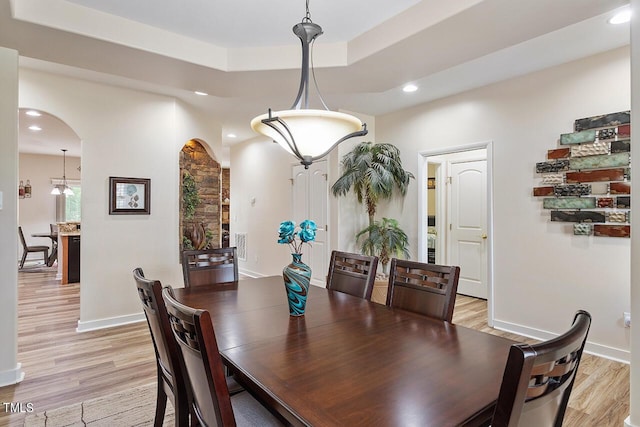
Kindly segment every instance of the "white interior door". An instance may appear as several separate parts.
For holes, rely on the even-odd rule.
[[[487,283],[487,175],[486,160],[476,160],[474,161],[452,161],[449,165],[450,176],[449,237],[450,264],[460,266],[460,276],[458,288],[458,293],[486,299],[488,294]]]
[[[305,244],[303,248],[303,261],[312,268],[311,284],[324,287],[326,283],[326,276],[328,269],[328,235],[327,231],[328,217],[328,192],[327,169],[326,161],[315,162],[306,169],[301,165],[294,166],[292,173],[293,185],[293,220],[298,224],[305,219],[313,220],[318,228],[315,241],[310,246]]]

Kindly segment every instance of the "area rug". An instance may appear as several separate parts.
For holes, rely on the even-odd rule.
[[[47,411],[26,415],[24,422],[24,427],[82,427],[86,426],[95,427],[140,427],[153,426],[155,412],[156,392],[156,385],[153,383],[122,392]],[[163,426],[169,427],[174,425],[174,414],[172,405],[168,402]]]

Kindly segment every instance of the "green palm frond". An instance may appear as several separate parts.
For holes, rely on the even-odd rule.
[[[391,144],[385,143],[375,144],[371,142],[361,142],[353,148],[350,152],[343,156],[341,163],[342,174],[332,186],[332,193],[336,196],[343,196],[353,189],[359,203],[367,203],[367,208],[370,218],[375,211],[375,207],[380,200],[392,198],[395,189],[402,195],[406,195],[410,179],[414,178],[412,173],[403,169],[399,149]]]
[[[397,220],[383,217],[382,221],[376,221],[368,227],[357,233],[356,238],[360,245],[361,252],[367,255],[378,256],[384,272],[387,273],[387,265],[392,257],[403,258],[409,258],[410,254],[408,250],[408,237],[404,231],[400,228]]]

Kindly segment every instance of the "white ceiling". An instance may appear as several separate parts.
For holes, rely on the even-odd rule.
[[[250,119],[271,107],[277,110],[290,107],[299,85],[300,47],[290,28],[304,17],[304,0],[249,1],[191,0],[187,3],[169,0],[0,0],[0,45],[19,50],[21,66],[173,96],[205,109],[223,124],[223,145],[255,137],[249,126]],[[421,0],[311,0],[310,5],[311,18],[325,30],[315,45],[314,62],[319,87],[330,108],[375,115],[383,114],[629,44],[629,25],[612,26],[606,22],[616,9],[629,3],[625,0]],[[406,94],[399,89],[407,81],[419,85],[418,93]],[[26,137],[21,125],[20,150],[26,151]],[[206,98],[193,95],[194,89],[209,93]],[[39,144],[46,140],[48,129],[42,129]],[[228,132],[238,135],[236,139],[227,138]],[[30,150],[36,150],[32,137]]]

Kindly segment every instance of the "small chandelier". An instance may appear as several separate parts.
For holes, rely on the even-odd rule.
[[[300,86],[296,99],[289,110],[275,111],[269,109],[268,113],[255,117],[251,122],[251,126],[254,131],[270,138],[299,159],[306,169],[313,162],[325,156],[340,143],[350,138],[363,136],[368,133],[366,126],[357,118],[351,115],[339,112],[330,111],[322,98],[316,82],[313,67],[311,67],[311,73],[318,97],[324,109],[309,109],[310,45],[323,32],[321,27],[311,21],[309,10],[309,0],[306,0],[306,14],[301,23],[296,24],[293,28],[294,34],[300,38],[302,46],[302,61]]]
[[[62,194],[67,195],[72,195],[74,194],[71,188],[67,185],[66,176],[66,153],[67,149],[60,149],[63,153],[63,184],[59,184],[55,185],[50,194],[54,195],[58,195]]]

